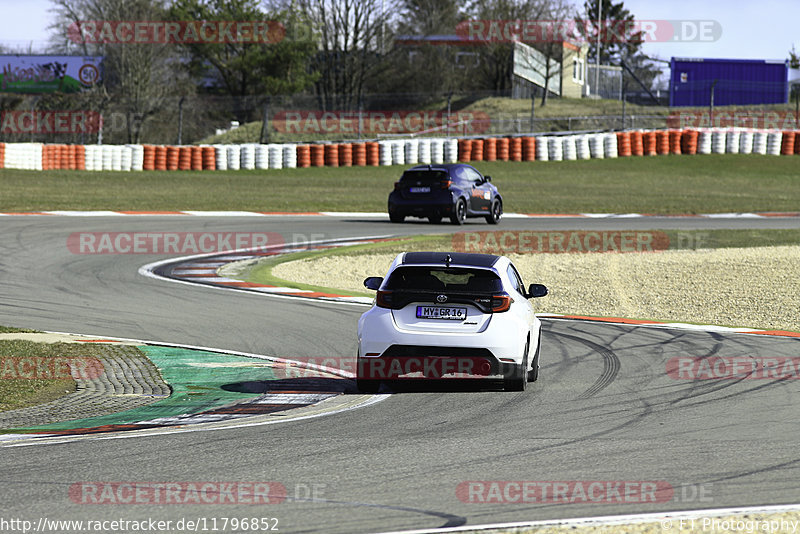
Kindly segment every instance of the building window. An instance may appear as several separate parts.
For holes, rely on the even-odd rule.
[[[573,60],[573,70],[572,77],[573,81],[581,85],[584,83],[584,61],[577,58]]]

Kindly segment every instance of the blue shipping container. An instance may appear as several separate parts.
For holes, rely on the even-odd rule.
[[[670,106],[709,106],[712,86],[714,87],[714,105],[749,105],[786,103],[788,99],[788,65],[782,61],[686,58],[671,58]]]

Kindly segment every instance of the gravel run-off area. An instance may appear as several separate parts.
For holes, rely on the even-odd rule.
[[[536,301],[537,312],[631,318],[780,330],[800,331],[800,246],[768,247],[616,253],[509,254],[527,284],[537,282],[547,285],[551,294]],[[363,280],[368,276],[384,276],[395,254],[376,253],[356,256],[325,256],[286,262],[273,267],[272,274],[282,279],[364,293]]]

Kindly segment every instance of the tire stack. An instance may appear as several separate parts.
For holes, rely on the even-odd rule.
[[[740,147],[741,132],[737,130],[732,130],[727,132],[726,133],[726,147],[725,152],[728,153],[738,154]]]
[[[562,155],[564,160],[577,160],[577,149],[575,141],[575,136],[567,135],[559,139],[562,145]]]
[[[428,164],[432,163],[431,144],[431,139],[418,139],[418,162],[422,164]]]
[[[575,137],[575,142],[577,158],[583,160],[591,158],[591,150],[589,136],[587,135],[579,135]]]
[[[351,167],[353,164],[353,144],[349,143],[342,143],[338,145],[339,151],[338,156],[339,166],[346,167]]]
[[[795,153],[794,150],[795,138],[796,136],[794,131],[783,131],[782,134],[782,138],[780,154],[783,155],[792,155]]]
[[[298,165],[298,153],[297,146],[292,144],[284,144],[281,149],[284,168],[296,168]]]
[[[454,163],[457,161],[458,151],[458,140],[453,138],[445,140],[444,147],[444,163]]]
[[[588,134],[589,153],[591,158],[603,159],[605,155],[604,147],[604,143],[606,136],[605,134]]]
[[[283,150],[280,144],[267,144],[268,160],[268,165],[269,169],[279,169],[283,168],[284,164],[283,159]]]
[[[668,135],[668,148],[669,154],[678,155],[682,153],[681,149],[682,147],[682,132],[679,130],[669,130]]]
[[[681,136],[680,154],[684,154],[693,155],[697,154],[698,150],[698,144],[699,132],[692,130],[686,130]]]
[[[297,146],[297,153],[296,158],[297,162],[297,166],[301,168],[307,168],[311,166],[311,146],[306,144],[301,144]]]
[[[766,155],[767,151],[768,135],[766,131],[755,131],[753,134],[753,147],[752,152],[756,154]]]
[[[627,157],[632,155],[631,132],[627,131],[617,132],[616,137],[618,148],[618,155],[622,157]]]
[[[745,130],[740,133],[740,138],[739,153],[746,154],[751,154],[753,150],[753,132],[749,130]]]
[[[472,144],[471,161],[483,161],[484,143],[484,139],[472,139]]]
[[[619,154],[618,138],[614,133],[605,134],[603,143],[605,156],[607,158],[617,158]],[[628,146],[628,152],[630,151]]]
[[[510,157],[510,139],[506,137],[497,138],[496,153],[496,159],[499,161],[509,161]]]
[[[539,161],[550,161],[550,153],[549,146],[551,137],[537,137],[533,148],[534,148],[533,157]],[[531,152],[529,148],[526,149],[525,141],[523,141],[523,158],[526,162],[530,156],[531,158]]]
[[[549,160],[556,161],[563,161],[563,142],[561,138],[557,137],[550,137],[548,140],[548,154]]]

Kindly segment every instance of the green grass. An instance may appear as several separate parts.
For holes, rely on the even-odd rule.
[[[434,234],[413,236],[393,239],[374,243],[339,247],[320,251],[311,250],[262,259],[239,276],[243,281],[338,294],[343,292],[339,289],[305,284],[284,280],[272,274],[272,269],[282,263],[304,259],[336,256],[355,257],[379,253],[396,254],[403,252],[428,251],[453,251],[454,234]],[[669,249],[695,249],[740,248],[789,245],[796,246],[800,244],[800,229],[774,230],[758,230],[754,229],[736,230],[723,230],[684,231],[674,230],[650,230],[666,234],[670,244]],[[345,292],[350,295],[372,297],[375,293],[365,292]],[[496,251],[503,255],[507,252]]]
[[[0,326],[0,333],[33,333],[37,332],[36,330],[24,329],[12,327]]]
[[[622,102],[618,100],[573,98],[550,98],[545,106],[541,107],[541,100],[536,98],[534,111],[536,119],[554,119],[536,123],[536,131],[568,130],[570,126],[575,130],[585,128],[596,128],[598,123],[584,123],[577,121],[556,120],[567,117],[590,117],[603,116],[622,117]],[[489,97],[476,100],[468,96],[460,98],[456,95],[451,102],[451,112],[480,112],[493,119],[487,133],[509,134],[510,123],[503,122],[517,117],[523,121],[521,128],[528,133],[531,107],[530,99],[516,99],[501,97]],[[237,128],[221,134],[207,136],[195,144],[234,143],[255,143],[260,141],[262,121],[256,121],[243,124]],[[286,133],[278,130],[279,124],[274,119],[270,124],[269,142],[310,142],[326,140],[334,141],[346,138],[353,139],[357,138],[357,133],[326,133],[322,132]],[[625,112],[629,122],[631,116],[657,116],[666,117],[671,111],[669,107],[644,106],[626,103]],[[447,102],[446,98],[413,108],[419,110],[447,112]],[[376,132],[364,132],[361,138],[370,139],[376,137]],[[663,118],[652,125],[655,127],[665,127],[665,123]],[[726,112],[733,109],[725,107]]]
[[[52,401],[74,391],[76,384],[73,379],[32,379],[10,378],[17,375],[12,370],[17,369],[16,364],[11,365],[9,358],[33,357],[38,358],[69,357],[86,357],[95,348],[90,346],[59,343],[54,344],[44,343],[38,343],[22,340],[1,340],[0,345],[0,398],[0,411],[22,408]],[[7,331],[15,329],[3,329]]]
[[[622,100],[578,98],[549,98],[546,106],[541,106],[541,101],[538,97],[534,102],[534,113],[536,120],[534,132],[615,128],[620,126],[623,113]],[[498,134],[509,134],[515,127],[509,120],[520,119],[519,133],[530,131],[531,100],[526,98],[488,97],[476,100],[470,95],[454,97],[451,103],[451,112],[480,112],[493,119],[487,133]],[[671,114],[682,112],[708,113],[708,108],[671,108],[663,106],[641,105],[626,103],[624,107],[627,127],[646,128],[667,128],[666,117]],[[356,139],[357,133],[335,133],[327,134],[323,132],[289,133],[278,131],[279,123],[273,119],[270,124],[270,142],[278,143],[289,142],[310,142],[326,140]],[[196,144],[223,143],[260,143],[262,121],[255,121],[243,124],[237,129],[218,135],[212,135],[200,140]],[[716,108],[721,112],[727,113],[742,112],[761,112],[769,110],[794,111],[794,104],[754,106],[725,106]],[[410,108],[427,111],[447,112],[447,98],[442,99]],[[361,135],[366,139],[376,137],[374,132]],[[611,117],[611,119],[601,119],[596,117]],[[569,117],[573,117],[572,121],[564,120]]]
[[[530,213],[629,212],[669,214],[760,211],[796,211],[800,205],[800,158],[750,155],[704,155],[700,156],[663,156],[556,162],[475,162],[476,168],[491,176],[504,195],[506,212]],[[262,171],[177,171],[117,172],[0,170],[0,211],[75,210],[231,210],[304,212],[311,211],[385,211],[387,195],[406,166],[387,167],[315,168]]]

